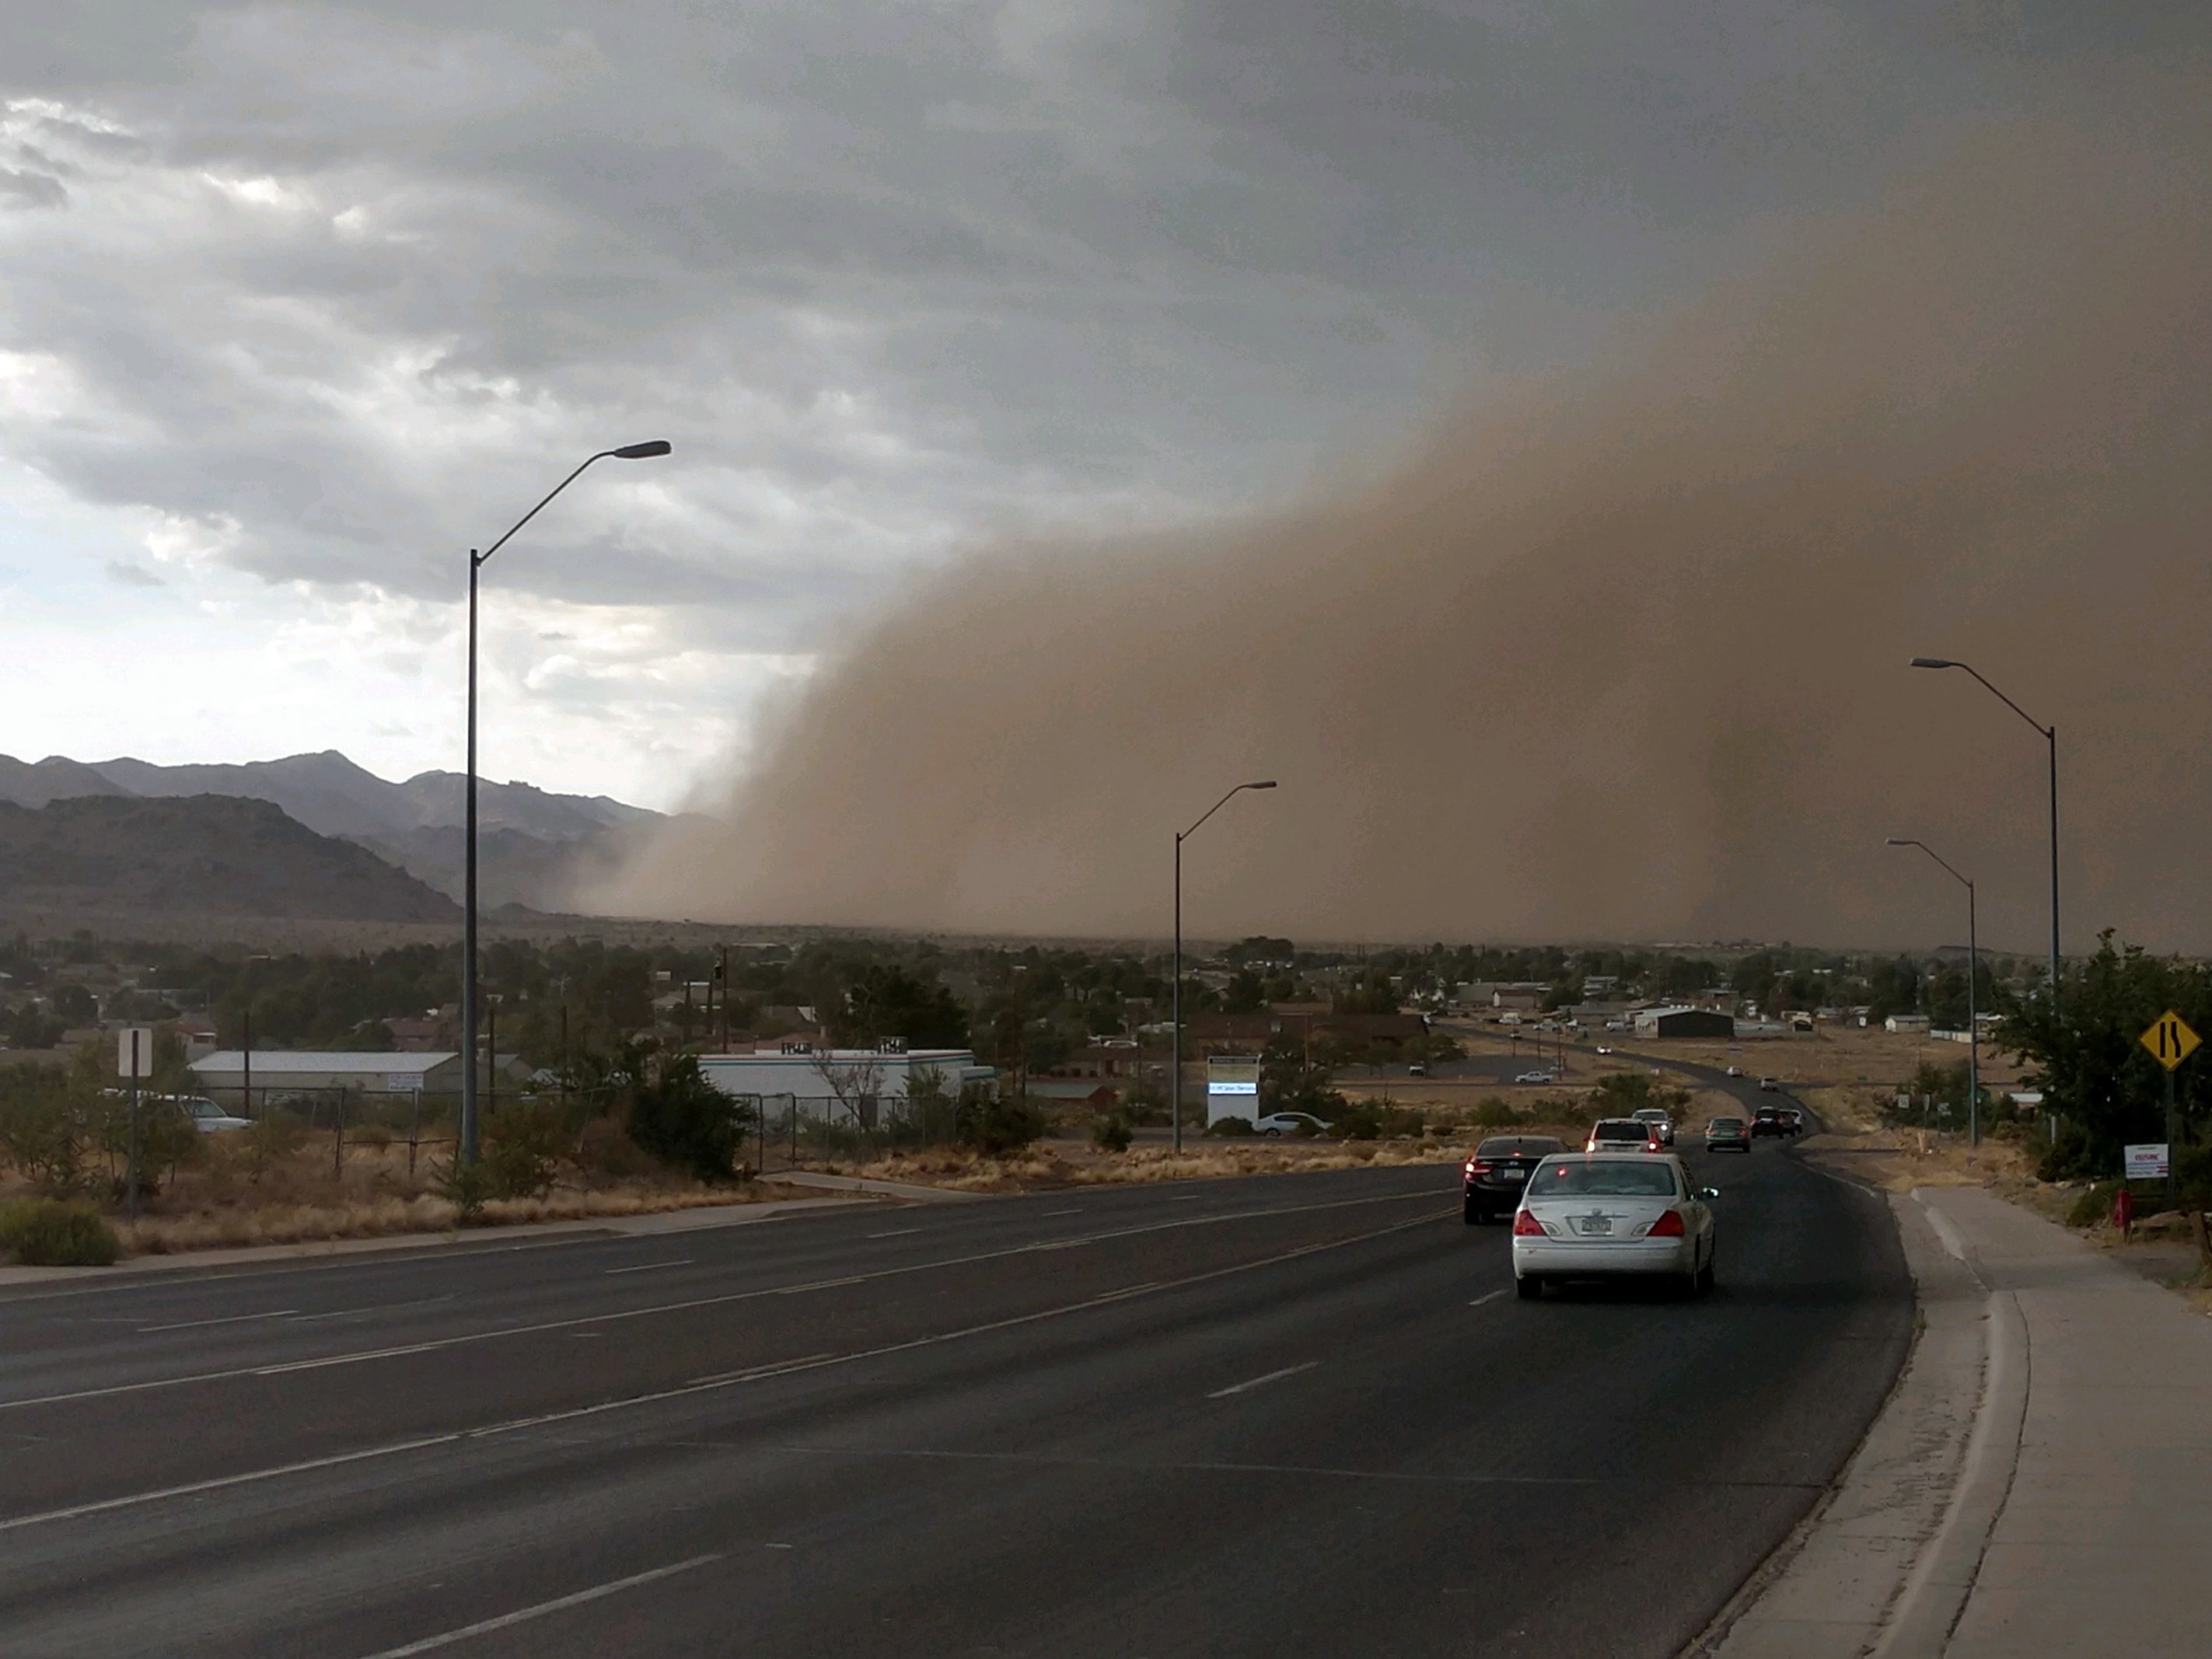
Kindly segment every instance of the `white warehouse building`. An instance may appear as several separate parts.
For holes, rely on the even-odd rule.
[[[879,1106],[904,1102],[917,1075],[934,1073],[946,1097],[957,1097],[966,1084],[994,1080],[997,1069],[976,1063],[972,1049],[937,1049],[817,1048],[792,1043],[746,1054],[700,1055],[702,1077],[725,1093],[741,1097],[854,1105],[866,1099]]]

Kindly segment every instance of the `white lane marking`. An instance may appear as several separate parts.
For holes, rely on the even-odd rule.
[[[616,1322],[732,1305],[770,1296],[799,1295],[861,1283],[1003,1259],[1036,1251],[1040,1245],[1023,1244],[931,1261],[908,1263],[841,1277],[697,1297],[530,1324],[497,1327],[491,1329],[270,1365],[240,1366],[16,1399],[0,1399],[0,1412],[129,1395],[187,1385],[273,1376],[434,1352],[503,1338],[539,1334]],[[1152,1232],[1435,1197],[1434,1191],[1419,1190],[1148,1223],[1096,1233],[1046,1247],[1054,1249],[1114,1242]]]
[[[310,1322],[367,1314],[431,1305],[455,1300],[453,1294],[441,1296],[310,1314],[299,1314],[292,1316],[293,1322]]]
[[[1072,1215],[1080,1213],[1081,1206],[1076,1206],[1039,1212],[1039,1218]]]
[[[872,1233],[865,1236],[866,1239],[875,1240],[911,1236],[922,1232],[923,1229],[916,1227]]]
[[[613,1581],[369,1656],[368,1659],[404,1659],[448,1646],[688,1571],[721,1559],[719,1553],[708,1553]]]
[[[605,1275],[619,1275],[654,1270],[693,1263],[696,1258],[681,1258],[603,1270]]]
[[[1455,1210],[1436,1211],[1353,1236],[1294,1248],[1291,1250],[1145,1288],[1129,1287],[1067,1304],[856,1352],[778,1362],[659,1390],[464,1430],[447,1431],[300,1462],[0,1520],[0,1534],[44,1524],[63,1522],[460,1443],[496,1437],[715,1391],[755,1381],[772,1379],[917,1351],[1101,1308],[1139,1294],[1188,1287],[1373,1240],[1427,1224]]]
[[[267,1312],[141,1327],[134,1334],[149,1334],[292,1316],[299,1312],[295,1310],[280,1310]]]
[[[1470,1301],[1469,1307],[1479,1307],[1505,1295],[1505,1290],[1498,1290]]]
[[[1234,1385],[1209,1393],[1206,1397],[1211,1400],[1218,1400],[1243,1394],[1267,1384],[1316,1368],[1320,1361],[1305,1362],[1278,1370]]]

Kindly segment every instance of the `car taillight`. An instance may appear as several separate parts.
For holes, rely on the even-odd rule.
[[[1670,1208],[1662,1213],[1650,1227],[1645,1236],[1650,1237],[1680,1237],[1686,1236],[1684,1220],[1679,1212]]]
[[[1511,1231],[1514,1237],[1546,1237],[1543,1226],[1530,1212],[1523,1209],[1516,1212]]]
[[[1656,1152],[1663,1150],[1661,1141],[1655,1136],[1647,1140],[1645,1147],[1646,1152]]]
[[[1479,1176],[1489,1173],[1492,1166],[1484,1163],[1470,1160],[1465,1164],[1465,1172],[1470,1176]]]

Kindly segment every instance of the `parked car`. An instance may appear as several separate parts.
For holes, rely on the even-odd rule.
[[[1650,1126],[1656,1133],[1657,1139],[1663,1146],[1673,1147],[1675,1139],[1675,1128],[1669,1114],[1662,1109],[1649,1108],[1639,1109],[1632,1114],[1632,1117]]]
[[[1407,1071],[1408,1077],[1427,1077],[1428,1072],[1425,1064],[1419,1062],[1414,1062],[1408,1065]]]
[[[1262,1136],[1278,1137],[1286,1135],[1316,1135],[1327,1133],[1332,1125],[1310,1114],[1295,1111],[1285,1111],[1263,1115],[1255,1120],[1254,1126],[1255,1133]]]
[[[1511,1247],[1516,1291],[1524,1300],[1540,1297],[1547,1283],[1566,1279],[1622,1276],[1661,1277],[1687,1296],[1711,1286],[1717,1234],[1709,1200],[1719,1197],[1717,1188],[1694,1187],[1678,1158],[1601,1152],[1549,1158],[1530,1176],[1513,1221]]]
[[[1749,1133],[1745,1120],[1735,1116],[1719,1116],[1710,1121],[1706,1127],[1705,1137],[1707,1151],[1714,1152],[1730,1151],[1747,1153],[1751,1150]]]
[[[226,1113],[218,1103],[205,1097],[143,1094],[142,1107],[150,1110],[181,1112],[200,1133],[213,1133],[251,1127],[250,1120]],[[120,1097],[123,1091],[105,1091]]]
[[[1516,1075],[1513,1079],[1516,1084],[1527,1085],[1548,1085],[1556,1081],[1555,1074],[1547,1070],[1531,1070]]]
[[[1566,1152],[1565,1146],[1555,1138],[1546,1136],[1492,1136],[1478,1144],[1463,1167],[1463,1213],[1468,1224],[1480,1224],[1516,1208],[1528,1176],[1545,1158]]]
[[[1755,1138],[1764,1136],[1778,1136],[1786,1133],[1781,1121],[1781,1109],[1771,1106],[1761,1106],[1754,1112],[1750,1127],[1750,1134]]]
[[[1636,1117],[1601,1120],[1592,1126],[1583,1150],[1587,1152],[1637,1151],[1657,1152],[1663,1149],[1652,1126]]]
[[[1758,1087],[1763,1091],[1778,1091],[1780,1085],[1778,1080],[1773,1076],[1763,1076],[1759,1079]]]

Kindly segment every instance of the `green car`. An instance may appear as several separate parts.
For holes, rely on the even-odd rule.
[[[1739,1117],[1724,1116],[1713,1118],[1705,1127],[1705,1149],[1715,1152],[1730,1151],[1748,1153],[1751,1149],[1750,1133],[1745,1121]]]

